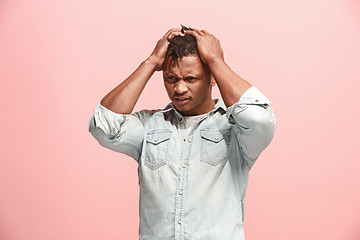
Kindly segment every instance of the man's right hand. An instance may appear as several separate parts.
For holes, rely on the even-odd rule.
[[[148,81],[151,77],[154,71],[158,71],[162,70],[165,59],[165,54],[167,50],[169,43],[168,39],[170,39],[176,36],[184,36],[180,28],[172,28],[159,40],[154,50],[150,56],[144,61],[140,65],[130,76],[123,81],[106,95],[101,101],[101,105],[114,112],[120,114],[129,114],[132,112],[135,105],[138,100],[140,95]]]
[[[164,36],[158,41],[155,48],[148,59],[156,66],[155,69],[157,71],[161,71],[163,67],[163,64],[165,60],[165,54],[167,50],[169,43],[168,39],[172,39],[175,36],[183,36],[185,35],[181,32],[181,28],[173,28],[168,30]]]

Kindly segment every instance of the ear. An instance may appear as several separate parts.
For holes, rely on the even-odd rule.
[[[215,79],[211,73],[211,85],[212,87],[216,85],[216,83]]]

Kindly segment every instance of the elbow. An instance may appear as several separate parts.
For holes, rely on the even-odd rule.
[[[256,126],[256,131],[262,136],[261,140],[261,144],[262,144],[264,148],[268,146],[272,140],[274,136],[276,123],[276,118],[273,109],[269,106],[267,106],[266,110],[259,116],[253,120],[255,121],[254,126]]]
[[[89,121],[88,126],[88,130],[95,138],[95,133],[97,128],[96,125],[95,118],[93,115]]]
[[[253,105],[237,106],[237,110],[236,108],[233,114],[232,113],[233,118],[237,124],[245,129],[251,129],[255,127],[259,129],[262,129],[268,131],[275,128],[276,120],[274,112],[272,108],[268,105],[257,105]]]
[[[90,120],[88,126],[88,130],[94,138],[98,141],[100,145],[105,146],[107,146],[109,143],[114,142],[116,137],[120,137],[112,134],[106,133],[103,129],[98,126],[97,127],[95,116],[93,116]]]
[[[269,105],[265,106],[255,105],[248,105],[246,109],[242,113],[238,114],[236,120],[238,124],[240,134],[239,137],[242,144],[242,151],[246,160],[254,162],[271,142],[274,135],[276,122],[276,118],[273,110]]]

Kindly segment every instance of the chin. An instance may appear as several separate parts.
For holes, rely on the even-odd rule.
[[[192,110],[191,108],[186,107],[182,106],[184,107],[179,106],[181,107],[175,105],[176,108],[178,112],[185,113],[186,113]]]
[[[175,106],[178,111],[181,112],[187,112],[190,110],[184,107],[181,107]]]

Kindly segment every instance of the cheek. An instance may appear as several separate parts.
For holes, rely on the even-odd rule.
[[[209,86],[206,84],[201,83],[197,84],[196,83],[193,87],[192,85],[192,92],[199,96],[203,97],[204,96],[208,93],[207,92]]]
[[[171,85],[164,82],[164,86],[167,93],[169,97],[173,95],[172,92],[173,94],[173,87]]]

